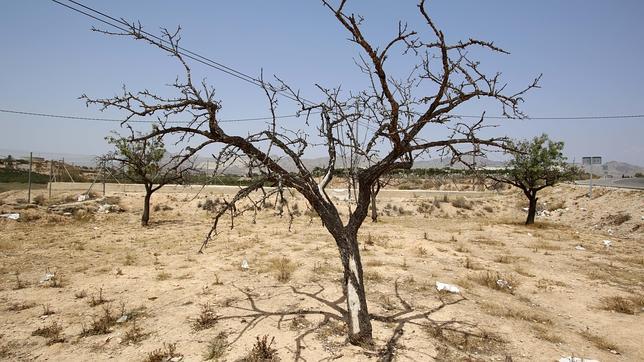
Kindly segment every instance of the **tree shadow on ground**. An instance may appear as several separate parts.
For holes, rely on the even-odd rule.
[[[394,325],[393,332],[384,345],[379,346],[375,345],[362,346],[365,356],[374,357],[381,361],[390,361],[405,354],[399,346],[399,341],[405,332],[407,326],[419,327],[427,332],[428,338],[433,339],[438,355],[425,354],[428,359],[440,360],[454,358],[468,360],[476,360],[488,352],[497,351],[504,340],[480,328],[474,323],[452,319],[443,321],[430,318],[431,316],[449,306],[455,305],[468,299],[460,295],[456,296],[438,293],[438,306],[425,310],[417,310],[401,296],[396,279],[394,286],[394,293],[402,308],[387,315],[371,314],[372,320]],[[261,322],[271,317],[279,317],[277,324],[278,329],[282,329],[282,323],[286,321],[314,315],[323,317],[322,321],[299,331],[295,339],[294,361],[307,361],[302,355],[305,344],[304,339],[331,322],[345,323],[347,312],[342,306],[345,297],[330,301],[321,296],[325,289],[321,284],[314,284],[318,288],[312,292],[304,291],[308,286],[298,288],[290,286],[291,291],[296,295],[309,298],[328,308],[329,310],[316,309],[268,310],[258,306],[258,295],[248,290],[244,290],[234,285],[235,288],[245,295],[249,306],[230,306],[243,313],[219,317],[221,320],[234,319],[245,321],[245,327],[235,335],[230,345],[235,343]],[[330,360],[340,357],[334,356]]]

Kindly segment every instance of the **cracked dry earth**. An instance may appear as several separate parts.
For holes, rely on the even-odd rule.
[[[198,195],[169,192],[154,194],[150,228],[139,227],[142,193],[114,193],[125,212],[64,216],[48,213],[44,207],[21,211],[20,221],[0,220],[0,360],[126,360],[202,360],[209,358],[232,361],[245,358],[264,335],[280,360],[326,360],[505,361],[509,355],[513,361],[555,361],[567,355],[606,361],[644,361],[644,226],[644,191],[599,190],[592,201],[584,197],[585,189],[564,185],[542,193],[541,200],[557,207],[530,227],[522,225],[524,200],[514,191],[463,199],[423,198],[409,192],[378,200],[383,212],[378,223],[365,222],[360,237],[367,295],[374,328],[374,346],[357,347],[346,343],[341,284],[342,274],[336,247],[316,217],[310,215],[302,198],[289,201],[301,211],[289,232],[287,217],[280,218],[271,207],[260,212],[254,225],[250,214],[237,219],[232,230],[223,222],[221,232],[202,255],[195,253],[210,227],[211,213],[197,206],[222,196],[220,192]],[[2,213],[11,211],[21,192],[0,193]],[[436,292],[436,281],[458,285],[460,294]],[[250,268],[243,272],[239,266],[245,257]]]

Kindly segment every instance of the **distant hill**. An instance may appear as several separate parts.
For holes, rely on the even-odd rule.
[[[631,177],[638,173],[644,173],[644,167],[638,166],[623,162],[615,161],[610,161],[605,163],[600,166],[593,166],[593,174],[600,176],[608,175],[612,176],[616,178],[622,177],[622,175]],[[590,167],[585,165],[583,170],[590,171]]]

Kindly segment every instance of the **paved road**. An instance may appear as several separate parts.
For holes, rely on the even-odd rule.
[[[617,187],[618,188],[640,189],[644,189],[644,178],[615,178],[613,179],[597,179],[593,180],[593,186]],[[578,185],[588,185],[590,180],[581,180],[574,182]]]

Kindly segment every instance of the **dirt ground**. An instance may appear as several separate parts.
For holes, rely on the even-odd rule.
[[[565,185],[541,192],[544,211],[534,226],[524,227],[526,201],[515,190],[467,200],[452,194],[448,199],[419,197],[410,191],[398,197],[378,200],[382,213],[378,224],[365,221],[360,238],[369,308],[373,318],[375,346],[358,347],[346,343],[341,285],[341,266],[335,244],[301,198],[289,201],[300,210],[289,232],[288,219],[269,207],[259,212],[254,225],[252,213],[236,220],[232,231],[227,220],[204,254],[196,253],[211,224],[212,213],[203,209],[206,199],[215,200],[226,195],[165,193],[154,194],[150,228],[139,227],[142,194],[118,193],[86,204],[86,209],[62,216],[44,206],[20,211],[15,201],[26,196],[24,190],[0,193],[0,213],[21,212],[19,221],[0,219],[0,360],[102,361],[177,360],[197,361],[209,358],[232,361],[244,359],[264,335],[280,360],[318,361],[323,360],[359,361],[383,359],[426,361],[508,361],[556,361],[565,355],[607,361],[644,361],[644,191],[596,189],[590,201],[584,188]],[[92,209],[105,202],[118,203],[124,212],[95,213]],[[435,282],[452,283],[460,288],[460,294],[437,292]],[[244,257],[250,265],[245,272],[240,266]]]

